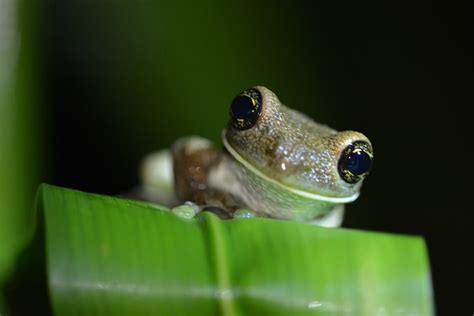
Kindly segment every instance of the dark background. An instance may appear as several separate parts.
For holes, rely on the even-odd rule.
[[[415,2],[408,4],[371,2],[333,3],[305,1],[278,3],[270,1],[242,1],[233,3],[195,2],[113,1],[45,1],[38,22],[40,33],[38,60],[42,82],[43,117],[45,170],[42,181],[91,192],[117,194],[138,184],[137,170],[141,158],[148,152],[169,146],[179,136],[198,134],[219,142],[220,130],[225,126],[230,102],[237,93],[252,85],[264,85],[275,91],[283,102],[339,130],[350,129],[363,132],[372,140],[375,152],[375,167],[365,183],[360,199],[347,207],[346,227],[424,236],[429,250],[437,312],[441,315],[471,315],[474,311],[472,300],[472,207],[470,201],[473,180],[471,131],[472,120],[468,110],[472,105],[472,12],[469,7],[452,3],[443,7],[427,2]]]

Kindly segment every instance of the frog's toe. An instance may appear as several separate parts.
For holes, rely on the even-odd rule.
[[[200,207],[196,204],[192,202],[188,201],[181,205],[180,205],[171,209],[171,212],[176,215],[183,218],[192,218],[200,211]]]
[[[234,213],[234,218],[252,218],[257,217],[257,213],[252,210],[248,208],[238,208]]]

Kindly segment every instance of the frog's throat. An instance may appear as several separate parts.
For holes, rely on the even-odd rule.
[[[246,168],[259,177],[264,179],[286,190],[303,197],[311,199],[316,200],[338,204],[347,203],[355,201],[359,195],[359,191],[350,196],[346,197],[330,197],[317,194],[293,188],[290,187],[276,180],[269,177],[253,166],[249,163],[238,153],[234,150],[224,137],[222,137],[223,143],[228,152],[240,163]]]

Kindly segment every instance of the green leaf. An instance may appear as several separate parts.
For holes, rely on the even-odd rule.
[[[43,110],[42,106],[41,84],[39,79],[38,60],[39,51],[37,41],[40,33],[37,25],[40,2],[35,2],[19,0],[0,1],[0,181],[0,314],[5,315],[5,306],[3,289],[14,268],[14,261],[20,251],[31,237],[34,228],[31,222],[33,212],[31,203],[40,180],[42,161],[43,137],[41,120]]]
[[[194,219],[181,219],[163,208],[146,203],[80,192],[43,184],[38,196],[38,207],[44,214],[47,272],[52,310],[58,315],[158,314],[163,315],[267,315],[431,315],[433,311],[429,266],[424,243],[422,238],[344,229],[328,229],[300,223],[260,218],[248,219],[221,220],[212,214],[205,213]]]

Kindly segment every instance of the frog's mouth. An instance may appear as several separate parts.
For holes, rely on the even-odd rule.
[[[339,204],[347,203],[355,201],[359,195],[359,191],[350,196],[344,197],[331,197],[318,194],[294,188],[288,186],[266,175],[262,172],[249,163],[235,150],[232,147],[224,137],[222,137],[223,143],[226,149],[233,157],[235,159],[247,169],[249,170],[257,176],[267,181],[299,196],[315,200],[332,203]]]

